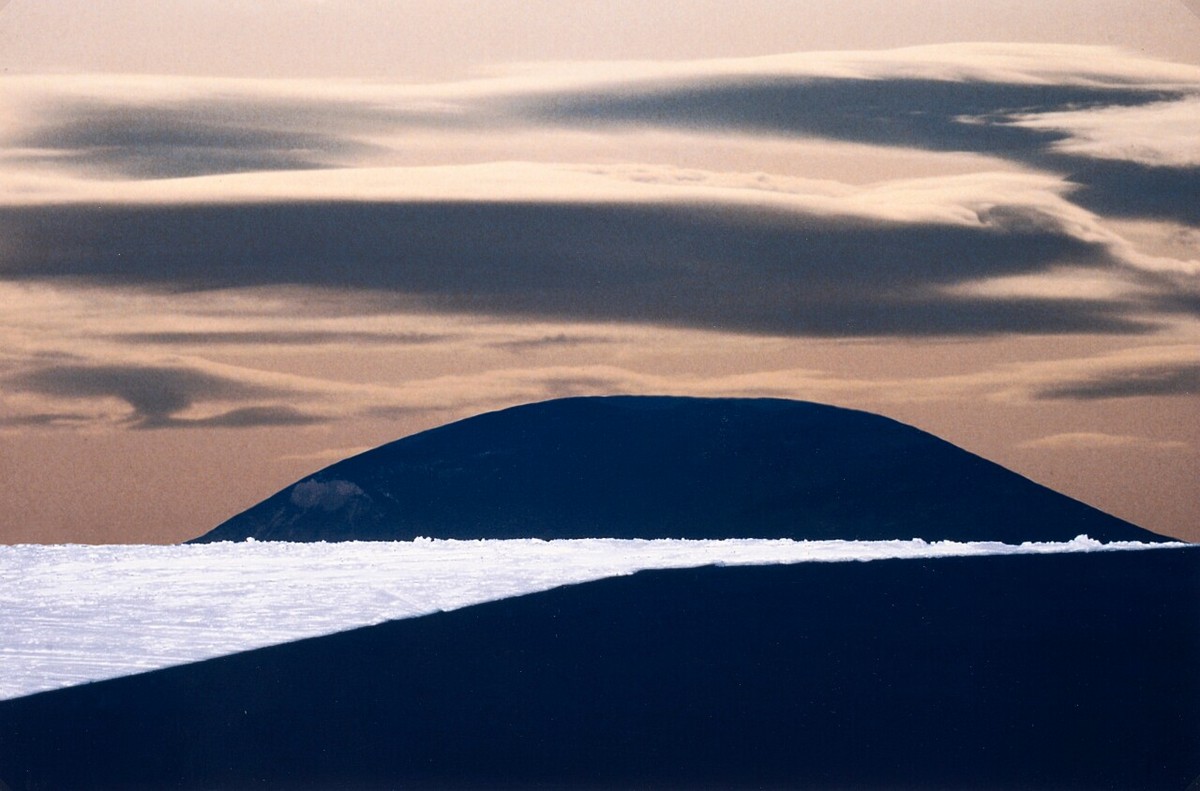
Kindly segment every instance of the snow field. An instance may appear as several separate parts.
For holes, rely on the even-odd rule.
[[[99,545],[0,545],[0,699],[189,662],[270,645],[648,569],[690,567],[713,564],[736,565],[1151,549],[1189,546],[1185,544],[1103,543],[1081,536],[1070,542],[1011,545],[991,542],[727,540],[620,540],[616,539],[468,541],[420,539],[410,542],[284,543],[253,542],[163,546]]]

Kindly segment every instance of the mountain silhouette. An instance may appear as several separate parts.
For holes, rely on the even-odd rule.
[[[1200,770],[1200,549],[1190,547],[1066,554],[732,567],[640,572],[132,676],[0,702],[0,779],[16,791],[253,788],[258,789],[509,788],[1121,789],[1182,791]]]
[[[480,415],[398,440],[326,468],[286,488],[192,541],[257,540],[308,541],[515,538],[771,538],[871,540],[923,538],[928,540],[1065,541],[1083,533],[1100,540],[1163,540],[1154,534],[1053,491],[913,427],[875,414],[813,403],[776,399],[714,399],[650,396],[563,398]]]

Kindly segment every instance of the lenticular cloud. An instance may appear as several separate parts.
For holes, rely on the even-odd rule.
[[[0,546],[0,577],[21,583],[0,586],[0,699],[149,670],[402,618],[412,617],[647,569],[940,557],[1139,550],[1187,546],[1172,543],[1100,542],[1081,535],[1070,542],[1010,544],[993,542],[731,540],[507,540],[315,543],[249,542],[174,546]]]

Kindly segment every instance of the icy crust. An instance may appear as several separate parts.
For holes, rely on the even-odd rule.
[[[889,559],[1163,549],[1191,546],[1183,543],[1101,542],[1082,536],[1064,543],[928,542],[920,539],[880,541],[710,540],[434,540],[320,543],[247,542],[172,546],[88,545],[0,545],[0,699],[169,666],[392,620],[411,617],[647,569]]]

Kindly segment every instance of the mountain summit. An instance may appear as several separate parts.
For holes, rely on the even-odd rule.
[[[410,436],[334,464],[286,488],[193,541],[256,540],[311,541],[512,538],[771,538],[872,540],[921,538],[929,540],[1064,541],[1084,533],[1101,540],[1163,540],[1158,536],[1042,486],[920,430],[871,413],[791,400],[613,396],[558,399],[484,414]]]

